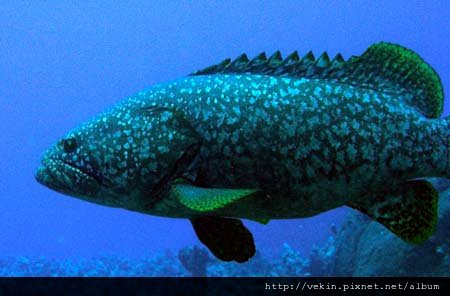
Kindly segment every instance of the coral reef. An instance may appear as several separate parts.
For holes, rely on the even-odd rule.
[[[42,257],[27,257],[23,256],[17,257],[12,257],[0,259],[0,276],[81,276],[85,277],[90,276],[102,277],[109,276],[188,276],[188,272],[184,269],[179,261],[171,252],[165,252],[151,257],[147,257],[136,260],[113,255],[90,258],[91,259],[72,259],[58,260]]]
[[[178,254],[178,258],[182,264],[185,269],[190,272],[191,275],[197,277],[202,277],[207,275],[207,266],[211,259],[207,250],[203,248],[197,246],[192,247],[187,247],[180,250]]]
[[[331,236],[327,247],[316,247],[309,257],[304,256],[287,244],[284,244],[280,256],[270,259],[257,252],[251,260],[245,264],[241,264],[233,262],[222,262],[210,256],[208,251],[202,247],[185,247],[178,252],[178,257],[169,251],[150,257],[134,260],[118,256],[104,256],[87,259],[70,259],[62,260],[48,259],[44,257],[21,257],[0,259],[0,276],[184,276],[214,276],[218,277],[229,276],[295,276],[330,275],[330,264],[334,255],[333,238]]]

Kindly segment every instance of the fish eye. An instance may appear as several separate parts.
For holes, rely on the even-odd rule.
[[[77,142],[75,138],[71,137],[63,140],[62,141],[63,148],[66,153],[70,153],[76,150],[77,146]]]

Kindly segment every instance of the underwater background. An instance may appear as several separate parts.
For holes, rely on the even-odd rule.
[[[269,55],[279,49],[285,56],[297,49],[301,55],[311,50],[317,56],[326,50],[331,57],[340,52],[345,58],[360,54],[372,44],[381,41],[397,43],[415,51],[438,72],[446,94],[450,83],[450,1],[133,1],[102,1],[2,1],[0,15],[0,276],[205,276],[378,275],[450,275],[450,203],[447,181],[433,180],[441,192],[438,232],[427,242],[419,246],[410,246],[395,237],[379,224],[348,208],[339,208],[311,218],[276,221],[263,225],[249,221],[244,222],[253,233],[258,251],[256,256],[244,264],[218,262],[199,242],[188,220],[161,218],[92,204],[54,192],[36,182],[33,176],[43,151],[68,131],[127,96],[157,83],[181,77],[229,57],[234,58],[244,52],[252,57],[265,50]],[[450,104],[447,96],[444,108],[444,117],[450,114]]]

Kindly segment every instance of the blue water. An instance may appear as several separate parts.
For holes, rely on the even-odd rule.
[[[147,256],[166,249],[176,251],[181,247],[199,244],[189,221],[154,217],[92,204],[54,192],[38,184],[33,176],[43,151],[69,130],[128,95],[162,81],[178,78],[228,57],[235,57],[244,52],[252,57],[262,51],[270,53],[279,50],[286,55],[297,49],[301,55],[312,49],[317,56],[325,50],[332,56],[339,52],[346,58],[360,54],[371,44],[383,40],[398,43],[416,51],[439,73],[445,90],[450,89],[450,33],[449,1],[191,1],[113,1],[84,1],[3,1],[0,10],[0,256],[41,256],[62,258],[71,257],[81,258],[105,254],[117,254],[130,257]],[[246,221],[255,238],[257,248],[266,254],[278,254],[284,242],[306,254],[314,244],[321,244],[329,237],[332,223],[340,224],[347,209],[341,208],[312,218],[286,221],[272,221],[266,226]],[[450,113],[450,105],[447,99],[444,114]]]

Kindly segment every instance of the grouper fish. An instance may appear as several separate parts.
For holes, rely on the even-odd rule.
[[[444,95],[440,79],[436,72],[414,52],[402,46],[381,42],[371,46],[361,55],[344,60],[340,54],[331,59],[325,52],[317,58],[310,52],[300,58],[297,51],[283,59],[279,51],[268,57],[263,53],[250,60],[244,54],[233,60],[229,59],[174,81],[159,84],[133,95],[71,131],[46,151],[36,174],[37,181],[56,191],[98,204],[158,216],[189,219],[199,240],[218,258],[224,261],[245,262],[255,254],[255,245],[252,235],[240,220],[245,219],[266,223],[270,220],[308,217],[342,206],[348,206],[368,215],[405,241],[415,245],[426,241],[436,228],[438,193],[428,181],[428,177],[449,178],[449,118],[441,119]]]

